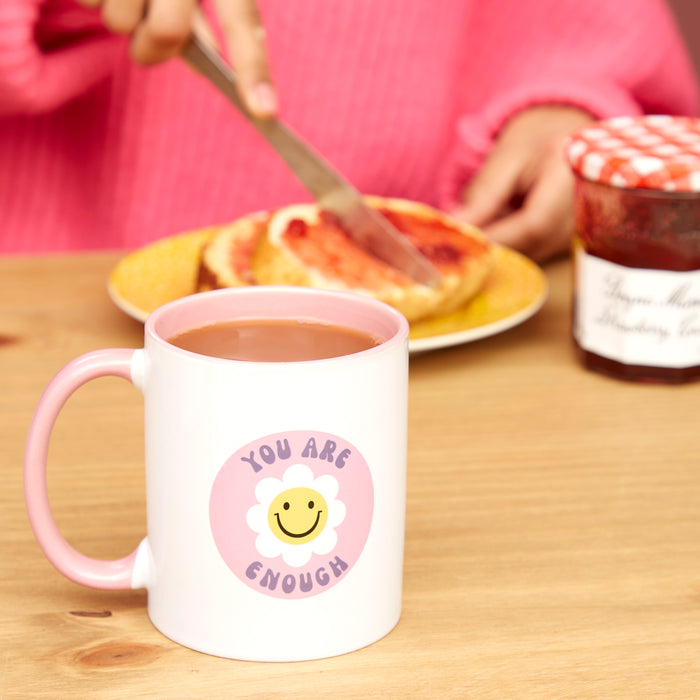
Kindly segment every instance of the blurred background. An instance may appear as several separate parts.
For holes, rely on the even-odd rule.
[[[669,0],[671,6],[675,12],[677,17],[679,26],[688,44],[695,66],[696,74],[700,77],[700,0]]]

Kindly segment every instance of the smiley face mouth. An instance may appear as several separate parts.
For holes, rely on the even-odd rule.
[[[317,513],[316,520],[310,528],[304,532],[300,533],[294,533],[288,530],[283,526],[278,512],[274,514],[279,528],[286,536],[293,538],[303,538],[311,534],[315,530],[319,523],[322,511],[320,509]]]

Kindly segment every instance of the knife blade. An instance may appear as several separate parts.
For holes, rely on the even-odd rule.
[[[305,187],[314,197],[321,208],[337,216],[347,233],[362,247],[419,283],[430,286],[438,285],[441,277],[434,266],[379,212],[367,205],[359,192],[336,171],[315,151],[287,126],[275,118],[260,119],[249,113],[238,92],[234,72],[211,43],[196,34],[192,35],[180,54],[190,66],[204,76],[232,102],[278,153]]]

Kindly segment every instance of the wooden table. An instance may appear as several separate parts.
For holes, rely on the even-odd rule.
[[[182,648],[160,635],[146,618],[146,592],[104,592],[81,587],[63,578],[45,561],[28,527],[21,486],[23,444],[30,417],[45,383],[73,356],[102,346],[140,347],[142,327],[110,304],[104,281],[118,255],[97,255],[0,260],[0,590],[1,639],[0,698],[163,698],[378,697],[401,698],[700,698],[700,384],[672,387],[627,384],[589,373],[578,366],[569,338],[570,268],[566,260],[547,267],[552,294],[541,312],[525,324],[495,337],[413,358],[410,371],[409,478],[404,608],[399,626],[385,639],[359,652],[322,661],[290,664],[245,663],[210,657]],[[121,379],[104,379],[82,388],[68,403],[56,427],[50,453],[49,489],[57,521],[70,542],[89,555],[113,558],[129,553],[145,533],[140,393]]]

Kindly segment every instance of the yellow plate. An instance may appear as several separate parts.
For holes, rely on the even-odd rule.
[[[545,301],[548,291],[546,277],[540,268],[527,258],[508,248],[497,246],[495,253],[495,265],[482,291],[467,305],[449,314],[411,324],[409,345],[411,352],[419,352],[469,342],[502,332],[521,323],[536,313]],[[108,292],[115,304],[133,318],[144,321],[151,311],[167,302],[195,292],[201,249],[216,229],[212,228],[162,239],[129,254],[116,265],[109,277]]]

